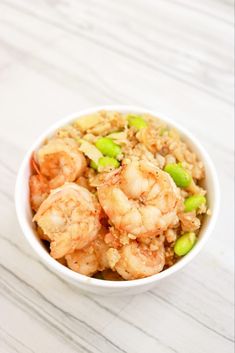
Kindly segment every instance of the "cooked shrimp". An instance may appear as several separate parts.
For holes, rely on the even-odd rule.
[[[173,227],[178,221],[177,212],[182,204],[180,193],[172,179],[168,174],[149,162],[145,161],[136,161],[132,160],[129,164],[125,165],[114,172],[108,174],[105,178],[103,185],[98,186],[98,196],[100,203],[110,220],[119,231],[130,233],[138,237],[148,236],[160,234],[169,227]]]
[[[65,256],[66,261],[69,268],[76,272],[80,273],[84,275],[91,276],[97,272],[105,270],[109,267],[106,252],[108,250],[108,246],[104,241],[103,237],[100,232],[96,239],[89,245],[87,247],[80,250],[76,250],[72,253]]]
[[[30,186],[30,201],[33,210],[37,211],[41,204],[49,194],[50,190],[58,187],[62,185],[67,181],[73,181],[82,174],[86,166],[86,161],[83,155],[77,148],[76,142],[72,139],[68,138],[62,139],[57,138],[51,140],[45,145],[41,147],[35,155],[38,162],[36,162],[34,156],[32,159],[32,167],[37,174],[30,177],[29,188]]]
[[[42,203],[33,219],[47,236],[51,239],[50,247],[52,257],[57,259],[62,257],[67,254],[72,252],[76,249],[82,249],[95,239],[100,228],[99,216],[100,214],[100,207],[94,195],[93,195],[86,189],[74,183],[66,183],[61,187],[51,191],[50,195]]]
[[[89,246],[85,248],[80,250],[76,250],[72,253],[65,256],[65,258],[67,262],[67,266],[74,271],[87,276],[91,276],[97,272],[98,270],[99,265],[97,257],[93,246],[89,245]]]
[[[50,182],[50,188],[54,188],[58,187],[62,185],[66,182],[72,182],[76,180],[84,171],[86,167],[86,160],[84,156],[78,149],[77,143],[71,138],[53,138],[44,145],[36,152],[35,156],[39,166],[40,173],[47,178]]]
[[[36,230],[37,228],[37,234],[41,240],[44,240],[50,242],[50,238],[45,234],[44,234],[42,229],[38,226],[37,226]]]
[[[138,243],[137,241],[133,241],[128,244],[124,246],[118,251],[119,255],[119,259],[114,266],[113,270],[114,268],[125,280],[130,280],[147,277],[158,273],[162,270],[165,264],[165,257],[163,241],[164,241],[164,237],[160,237],[158,240],[158,247],[155,247],[155,250],[151,250],[151,247],[149,247],[144,244]]]
[[[30,194],[30,200],[31,206],[34,211],[37,211],[42,202],[45,200],[48,195],[50,191],[50,189],[48,181],[44,176],[40,175],[32,175],[30,178],[29,182]]]

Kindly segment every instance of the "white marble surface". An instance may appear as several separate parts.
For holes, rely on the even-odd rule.
[[[53,352],[124,353],[209,353],[214,352],[233,353],[233,118],[233,0],[85,0],[0,0],[0,226],[0,353],[49,353]],[[210,153],[217,167],[222,191],[221,211],[214,234],[200,255],[183,271],[159,284],[155,290],[138,296],[111,298],[82,294],[75,288],[65,283],[45,268],[23,238],[15,217],[13,194],[16,175],[22,156],[29,145],[48,125],[67,114],[88,106],[111,103],[137,104],[160,110],[182,123],[198,137]]]

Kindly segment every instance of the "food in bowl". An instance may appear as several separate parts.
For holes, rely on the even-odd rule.
[[[149,114],[135,114],[107,111],[101,111],[82,117],[59,129],[42,144],[34,153],[31,160],[31,175],[29,181],[31,207],[33,212],[33,220],[39,237],[44,243],[53,258],[74,271],[87,276],[110,280],[132,280],[152,276],[172,266],[192,249],[196,242],[206,213],[210,213],[206,202],[205,173],[203,163],[181,138],[178,132],[159,119]]]

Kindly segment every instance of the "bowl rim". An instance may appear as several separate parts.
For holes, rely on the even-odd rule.
[[[167,277],[185,267],[201,250],[211,234],[216,222],[219,210],[220,198],[220,189],[217,174],[213,163],[208,153],[202,145],[186,128],[182,127],[180,123],[174,121],[164,114],[156,110],[149,109],[133,105],[125,105],[118,104],[112,105],[95,106],[72,113],[61,119],[59,119],[41,134],[29,148],[24,157],[18,172],[15,187],[15,205],[18,221],[24,236],[42,261],[52,270],[75,284],[88,284],[93,287],[112,288],[123,288],[142,287],[157,282],[162,279]],[[126,281],[107,281],[86,276],[73,271],[60,263],[51,257],[42,244],[40,245],[24,214],[21,199],[21,193],[22,179],[25,171],[28,167],[32,153],[41,143],[57,129],[85,115],[94,113],[101,110],[114,111],[118,111],[128,113],[137,113],[141,114],[145,113],[153,115],[178,130],[180,134],[184,135],[196,148],[202,156],[207,167],[210,171],[212,178],[212,189],[214,193],[214,197],[213,212],[208,221],[207,227],[204,231],[203,237],[196,244],[192,250],[175,264],[169,268],[157,274],[145,278]]]

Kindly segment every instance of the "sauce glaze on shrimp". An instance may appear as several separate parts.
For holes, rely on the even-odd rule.
[[[160,234],[168,228],[176,225],[178,221],[177,211],[182,205],[181,197],[179,190],[169,175],[154,165],[147,161],[132,161],[128,164],[123,166],[116,171],[106,175],[104,182],[98,189],[98,198],[102,207],[109,218],[116,228],[120,231],[130,233],[138,237],[150,236]]]
[[[62,185],[66,182],[73,182],[83,173],[86,167],[86,160],[83,154],[79,151],[76,142],[70,138],[59,139],[61,138],[53,138],[44,145],[36,152],[35,152],[31,162],[32,168],[36,174],[32,175],[29,180],[31,208],[36,212],[41,204],[49,194],[50,190],[54,189]]]
[[[99,221],[100,215],[100,207],[95,196],[86,189],[74,183],[65,183],[62,187],[52,190],[49,196],[43,202],[39,208],[33,219],[47,236],[51,241],[50,246],[51,252],[51,256],[57,259],[62,257],[67,254],[72,252],[77,249],[82,249],[95,239],[101,226]]]
[[[41,174],[47,178],[50,182],[50,187],[55,188],[60,186],[66,182],[72,182],[78,178],[82,174],[86,167],[86,160],[83,154],[78,150],[78,146],[76,142],[71,138],[53,138],[40,148],[36,153],[36,160],[38,163]]]
[[[99,233],[95,240],[91,242],[88,246],[80,250],[76,250],[72,253],[65,256],[66,261],[69,268],[76,272],[80,273],[84,275],[90,276],[94,275],[97,271],[102,271],[109,268],[109,266],[106,254],[109,248],[107,244],[106,244],[104,240],[104,236],[107,231],[105,228],[101,228]]]
[[[112,253],[109,249],[108,256],[109,261],[112,265],[112,257],[114,257],[113,269],[114,269],[120,274],[123,279],[130,280],[137,279],[147,277],[159,273],[163,268],[165,264],[165,259],[164,238],[165,237],[161,236],[155,240],[155,246],[153,249],[149,246],[145,244],[135,241],[131,241],[129,244],[125,245],[119,250],[113,249]]]

